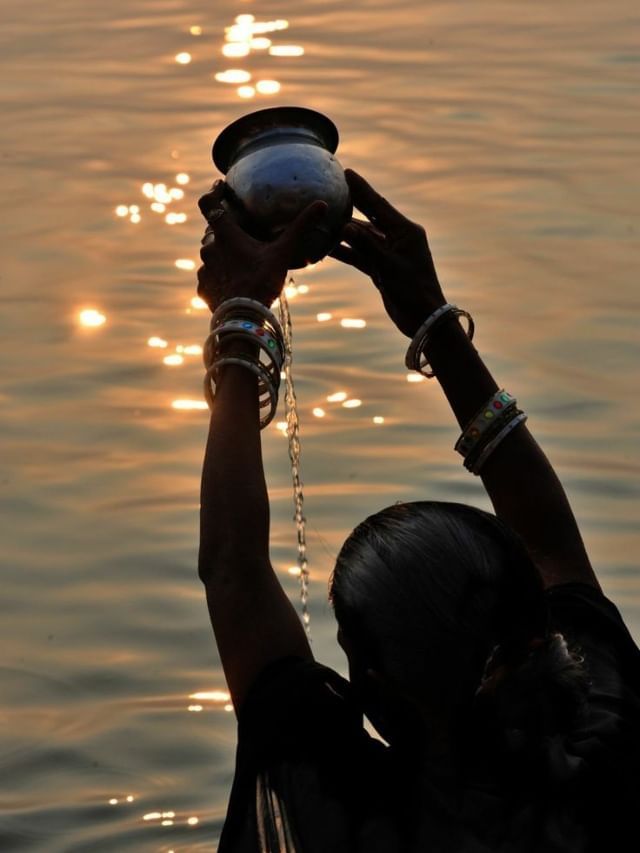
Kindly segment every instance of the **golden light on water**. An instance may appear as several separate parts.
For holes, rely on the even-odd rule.
[[[407,383],[420,383],[427,380],[425,376],[416,372],[417,373],[411,373],[407,374],[406,379]]]
[[[202,346],[198,345],[190,345],[184,346],[179,344],[176,348],[176,352],[192,356],[197,356],[202,355],[203,350]]]
[[[190,179],[189,175],[183,172],[177,174],[175,179],[177,183],[181,185],[185,185],[189,183]]]
[[[170,366],[181,366],[184,362],[184,357],[179,354],[173,354],[167,356],[163,358],[163,364]]]
[[[171,406],[173,409],[183,411],[203,411],[209,409],[205,400],[178,399],[171,402]]]
[[[145,182],[142,187],[142,192],[146,197],[150,199],[154,197],[154,185],[150,182]]]
[[[194,816],[187,818],[187,824],[193,826],[198,824],[199,822],[199,818]]]
[[[301,572],[301,570],[298,566],[294,566],[287,569],[288,573],[294,576],[300,576]]]
[[[341,392],[336,392],[330,395],[326,398],[328,402],[342,402],[346,400],[348,396],[347,392],[339,391]]]
[[[170,225],[181,224],[187,221],[187,215],[184,213],[177,213],[171,212],[165,215],[165,222]]]
[[[285,434],[287,433],[287,423],[285,422],[277,422],[276,425],[276,429],[282,433]]]
[[[97,309],[84,309],[80,311],[78,316],[80,324],[85,327],[92,328],[100,327],[106,323],[106,316]]]
[[[359,319],[343,319],[339,322],[343,328],[365,328],[367,324],[365,320]]]
[[[325,417],[326,412],[325,411],[325,410],[319,407],[315,407],[312,412],[315,417],[321,418]]]
[[[193,704],[188,706],[188,711],[191,712],[199,713],[203,710],[203,706],[198,704]]]
[[[220,82],[234,84],[239,84],[248,82],[251,78],[252,75],[247,71],[240,69],[230,69],[215,74],[215,79]]]
[[[175,60],[178,64],[182,64],[184,65],[188,64],[192,61],[192,57],[190,53],[186,52],[182,52],[175,55]]]
[[[224,45],[222,49],[223,55],[227,57],[246,57],[250,52],[251,48],[248,44],[241,42],[237,43],[233,42]]]
[[[271,47],[272,43],[271,39],[264,36],[259,36],[251,39],[250,45],[251,49],[256,50],[263,50],[267,49]]]
[[[141,218],[140,214],[136,213],[132,213],[130,217],[130,221],[134,224],[138,224],[141,220]]]
[[[304,55],[305,50],[302,46],[288,45],[275,45],[270,47],[269,52],[271,56],[288,57],[295,57]]]
[[[374,416],[373,419],[373,423],[376,424],[383,424],[385,421],[384,417],[380,416]]]
[[[251,98],[255,96],[256,92],[255,88],[252,86],[246,85],[238,87],[237,93],[240,97],[246,99]]]
[[[162,203],[158,202],[153,202],[150,206],[153,211],[159,213],[164,213],[166,210],[166,205]]]
[[[303,294],[303,295],[308,293],[310,289],[309,286],[310,285],[302,284],[298,286],[298,293]],[[313,265],[308,265],[311,266]]]
[[[175,267],[182,270],[194,270],[196,265],[194,261],[190,259],[181,258],[175,261]]]
[[[189,698],[199,700],[207,700],[212,701],[227,702],[230,700],[230,696],[229,692],[221,690],[216,690],[212,691],[200,691],[190,695]]]
[[[118,803],[118,800],[115,798],[113,798],[109,800],[109,804],[112,805],[114,805]]]
[[[115,210],[116,215],[120,217],[125,217],[129,214],[129,210],[128,206],[124,205],[118,205]]]
[[[232,704],[230,703],[224,706],[224,710],[227,712],[232,712],[234,709]]]
[[[362,405],[362,401],[359,399],[349,399],[342,403],[343,407],[348,409],[360,407]]]
[[[279,92],[281,88],[281,84],[275,80],[261,80],[256,83],[256,89],[259,93],[264,94],[275,94]]]
[[[197,25],[195,25],[190,27],[190,34],[196,36],[200,36],[202,33],[202,27]]]
[[[170,197],[175,200],[179,200],[183,199],[185,194],[183,190],[179,188],[170,188],[169,193]]]
[[[162,338],[155,336],[153,336],[148,339],[147,343],[149,347],[156,348],[164,348],[168,347],[168,342]]]
[[[317,321],[320,322],[325,322],[331,320],[333,316],[331,313],[327,312],[321,312],[316,315]]]
[[[196,296],[191,299],[191,307],[197,310],[203,310],[208,308],[207,303],[202,299],[198,296]]]

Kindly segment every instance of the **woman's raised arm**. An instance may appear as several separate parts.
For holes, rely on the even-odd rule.
[[[209,614],[236,714],[257,674],[270,662],[289,655],[313,658],[303,625],[271,565],[269,553],[269,505],[262,458],[257,376],[239,364],[229,363],[220,367],[202,472],[198,574],[205,587]],[[201,256],[203,263],[198,272],[198,292],[213,311],[231,297],[247,297],[269,307],[281,292],[289,264],[306,228],[314,226],[327,208],[323,202],[311,204],[274,243],[258,242],[245,233],[221,207],[226,185],[221,181],[199,201],[201,210],[211,222]],[[251,355],[252,340],[234,339],[221,343],[222,356]]]
[[[501,441],[482,466],[480,475],[498,516],[522,537],[546,587],[574,580],[601,588],[588,558],[580,532],[565,492],[552,466],[524,423],[520,423]],[[425,230],[399,213],[360,176],[351,170],[345,170],[354,203],[368,218],[369,222],[354,221],[345,228],[343,241],[349,245],[337,247],[332,256],[359,269],[370,276],[380,292],[388,315],[405,335],[412,338],[426,319],[438,308],[446,304],[429,249]],[[450,318],[434,328],[425,351],[431,369],[440,383],[461,429],[465,428],[474,416],[499,388],[463,327]]]

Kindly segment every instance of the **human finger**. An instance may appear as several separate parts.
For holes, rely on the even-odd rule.
[[[355,249],[338,244],[333,250],[329,252],[329,256],[354,267],[365,274],[370,275],[369,266],[366,261]]]
[[[219,207],[210,212],[208,218],[209,224],[202,242],[202,247],[200,251],[200,257],[206,263],[211,254],[215,252],[218,245],[232,246],[241,251],[249,251],[255,242],[235,221],[225,208]]]
[[[382,196],[360,175],[352,169],[345,169],[345,176],[351,192],[352,199],[357,208],[363,212],[371,221],[381,226],[386,230],[394,230],[403,229],[410,224],[409,220],[394,207]]]
[[[361,255],[369,258],[374,262],[382,259],[384,250],[383,247],[383,242],[362,224],[355,221],[347,224],[343,230],[343,241],[345,241]]]
[[[210,274],[206,267],[203,265],[197,269],[197,295],[206,302],[209,307],[211,307],[211,298],[209,294],[209,289],[212,283]]]
[[[353,217],[351,217],[349,224],[354,224],[357,226],[366,228],[369,232],[373,234],[377,237],[383,240],[386,239],[386,236],[383,231],[382,231],[370,222],[360,219]]]
[[[226,186],[224,179],[219,179],[214,182],[211,190],[200,197],[198,201],[199,210],[207,221],[211,211],[220,206],[222,201],[225,196]]]

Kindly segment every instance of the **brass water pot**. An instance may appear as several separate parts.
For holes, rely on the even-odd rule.
[[[313,201],[319,199],[325,201],[329,208],[325,221],[309,232],[294,259],[291,269],[299,269],[324,257],[339,243],[342,229],[352,216],[352,202],[342,167],[334,155],[339,141],[338,129],[329,118],[319,112],[301,107],[283,106],[260,110],[244,116],[227,126],[214,141],[212,154],[215,165],[225,176],[231,199],[227,206],[244,229],[257,239],[268,241],[275,239],[298,214]]]

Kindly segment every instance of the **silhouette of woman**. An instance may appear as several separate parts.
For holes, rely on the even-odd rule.
[[[216,641],[238,721],[236,769],[218,853],[407,853],[417,851],[583,852],[628,850],[640,793],[640,652],[614,603],[602,593],[566,495],[548,459],[522,421],[498,442],[479,472],[496,514],[461,503],[429,500],[394,504],[362,521],[343,544],[330,579],[329,596],[339,626],[337,637],[348,658],[349,681],[314,659],[297,613],[280,585],[269,559],[269,507],[261,455],[258,377],[239,363],[220,367],[203,470],[199,564]],[[368,220],[351,219],[331,256],[370,276],[389,316],[401,332],[412,339],[431,315],[446,304],[423,228],[404,217],[353,170],[345,170],[354,203]],[[214,310],[230,297],[245,296],[269,306],[282,290],[294,246],[324,216],[326,205],[316,201],[273,243],[258,243],[241,230],[221,204],[227,188],[221,180],[199,202],[210,223],[202,250],[198,292]],[[433,328],[423,351],[463,431],[500,390],[462,326],[451,313]],[[251,356],[251,345],[237,339],[220,343],[222,356]],[[371,737],[362,726],[363,712],[387,743]]]

